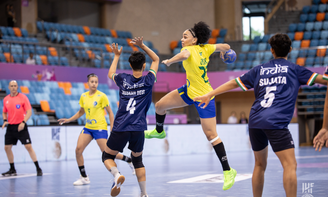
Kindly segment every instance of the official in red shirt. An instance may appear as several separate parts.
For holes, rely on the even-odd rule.
[[[27,150],[36,167],[37,172],[37,176],[42,176],[42,171],[38,163],[36,155],[33,148],[32,149],[31,141],[27,127],[26,121],[32,116],[31,106],[28,98],[23,94],[17,92],[18,86],[17,82],[14,80],[9,83],[10,95],[6,96],[3,101],[3,116],[4,122],[2,126],[2,130],[7,124],[7,128],[5,136],[5,149],[10,165],[10,170],[7,172],[1,174],[4,176],[16,176],[16,170],[14,166],[14,158],[12,150],[12,146],[17,144],[17,141],[20,140]]]

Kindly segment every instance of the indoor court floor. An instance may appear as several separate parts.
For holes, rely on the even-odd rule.
[[[243,152],[228,152],[228,159],[231,166],[236,169],[238,173],[235,184],[232,188],[226,191],[222,191],[222,168],[215,154],[200,154],[173,156],[152,156],[144,157],[144,163],[146,167],[147,179],[147,190],[149,197],[224,197],[252,197],[251,178],[254,162],[253,153],[250,151]],[[100,157],[99,160],[85,160],[86,171],[90,178],[91,184],[84,186],[73,186],[73,182],[79,177],[79,173],[77,165],[75,161],[39,162],[44,174],[41,178],[36,176],[35,167],[32,162],[15,164],[18,175],[14,177],[0,177],[0,197],[32,196],[44,197],[61,196],[110,196],[110,190],[113,180],[112,176],[105,168]],[[321,152],[316,152],[310,147],[295,149],[298,165],[297,171],[298,181],[298,187],[297,196],[302,197],[323,197],[328,196],[328,148],[324,148]],[[263,197],[281,197],[285,196],[282,180],[283,171],[279,161],[273,152],[269,150],[268,164],[266,172]],[[139,197],[139,187],[135,175],[132,175],[131,170],[125,162],[117,161],[119,170],[127,178],[122,186],[120,196],[125,197]],[[5,173],[9,168],[9,164],[0,164],[0,171]]]

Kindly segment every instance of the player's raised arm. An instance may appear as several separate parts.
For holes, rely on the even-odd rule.
[[[143,43],[143,37],[134,37],[136,38],[132,39],[131,43],[138,46],[143,50],[145,51],[148,56],[152,59],[152,63],[150,69],[151,69],[157,73],[158,69],[159,62],[159,58],[156,54],[155,52],[154,52]]]
[[[236,81],[233,79],[220,86],[214,90],[202,96],[196,97],[195,96],[194,101],[198,101],[200,102],[199,106],[201,107],[204,104],[203,108],[206,108],[210,101],[212,97],[234,89],[239,87]]]
[[[230,49],[230,45],[228,44],[214,44],[216,45],[216,49],[215,52],[221,52],[225,53],[226,52]]]
[[[111,46],[112,50],[115,55],[110,68],[108,73],[108,77],[114,81],[114,76],[116,72],[117,66],[119,59],[120,56],[122,52],[122,46],[119,50],[118,48],[118,44],[113,43]]]
[[[173,57],[169,59],[163,60],[162,63],[168,66],[172,65],[171,64],[183,61],[189,58],[190,54],[191,53],[187,50],[185,50],[181,51],[181,52],[177,54]]]

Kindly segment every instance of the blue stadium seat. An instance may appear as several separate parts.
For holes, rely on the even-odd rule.
[[[257,51],[258,50],[257,47],[258,49],[258,44],[251,44],[250,47],[249,51]]]
[[[220,29],[219,37],[223,37],[224,38],[225,37],[227,33],[227,29]]]
[[[314,61],[314,57],[307,57],[305,62],[305,66],[308,67],[313,67]]]
[[[249,52],[247,55],[247,60],[252,61],[255,59],[256,54],[253,52]]]
[[[317,65],[323,65],[323,59],[324,61],[323,57],[315,57],[314,64]]]
[[[317,49],[309,49],[308,52],[308,57],[315,57],[317,52]]]
[[[320,4],[321,2],[321,0],[313,0],[312,3],[313,4]]]
[[[327,5],[325,4],[320,4],[318,7],[318,12],[325,12],[327,9]]]
[[[257,44],[261,41],[261,36],[255,36],[253,40],[254,43]]]
[[[310,13],[308,16],[308,22],[312,22],[316,21],[316,14],[314,13]]]
[[[272,35],[264,35],[262,38],[261,42],[263,43],[267,43],[271,36]]]
[[[300,17],[300,22],[305,23],[306,23],[308,16],[308,14],[301,14]]]
[[[321,30],[320,39],[327,39],[328,37],[328,30],[323,30],[322,32]]]
[[[264,56],[264,52],[256,52],[256,55],[255,60],[262,60]]]
[[[322,24],[324,24],[320,21],[316,21],[315,23],[314,21],[314,30],[318,31],[322,29]]]
[[[307,22],[305,25],[305,30],[308,31],[312,31],[314,28],[314,22]]]
[[[324,21],[322,26],[323,30],[328,30],[328,21]]]
[[[268,61],[273,58],[271,51],[266,51],[264,54],[264,58],[263,59],[264,61]]]
[[[304,6],[302,9],[302,13],[306,13],[305,14],[310,12],[310,6]]]
[[[253,67],[257,66],[261,64],[259,60],[254,60],[252,63],[252,67]]]
[[[298,22],[296,31],[301,32],[305,30],[305,24],[303,23],[299,23]]]
[[[294,38],[295,33],[293,33],[289,32],[290,33],[287,33],[288,36],[293,42]]]
[[[250,44],[242,44],[241,51],[244,52],[248,52],[250,49]]]
[[[246,54],[244,53],[240,53],[237,57],[238,60],[240,61],[244,61],[246,58]]]
[[[263,51],[266,50],[268,44],[266,43],[259,43],[258,48],[259,51]]]
[[[245,60],[243,67],[242,68],[243,70],[247,70],[251,68],[252,66],[253,61],[249,60],[247,60],[246,62]]]
[[[313,13],[317,13],[318,11],[318,5],[312,5],[310,8],[310,12]]]
[[[312,34],[312,39],[320,39],[320,37],[321,31],[313,31]]]
[[[327,44],[327,40],[325,39],[320,39],[318,45],[319,46],[326,46]]]
[[[312,37],[312,32],[310,31],[306,31],[305,33],[304,31],[303,40],[310,40]]]
[[[323,63],[324,65],[328,65],[328,56],[324,57]]]
[[[6,59],[3,53],[0,53],[0,62],[4,62],[5,64],[6,60]]]
[[[292,48],[298,49],[299,47],[300,49],[301,41],[293,41],[292,44]]]
[[[301,57],[306,57],[307,55],[308,50],[306,49],[303,49],[299,50],[298,56]],[[296,59],[296,58],[295,57],[295,59]]]
[[[290,58],[294,59],[298,58],[299,50],[292,50],[290,53]]]

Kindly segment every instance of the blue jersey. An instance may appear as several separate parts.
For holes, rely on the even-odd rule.
[[[152,101],[152,88],[154,84],[156,78],[152,72],[150,72],[145,76],[138,78],[136,78],[132,75],[124,73],[119,74],[115,75],[114,79],[116,83],[119,88],[119,97],[120,95],[119,104],[119,108],[115,117],[113,129],[112,130],[117,132],[122,131],[143,131],[147,129],[146,115]]]
[[[254,88],[255,100],[251,109],[249,120],[249,128],[260,129],[285,129],[291,121],[300,85],[313,85],[314,81],[318,74],[298,65],[292,63],[284,59],[275,59],[263,64],[255,67],[245,74],[240,77],[236,78],[236,81],[241,88],[245,91],[251,88]]]

